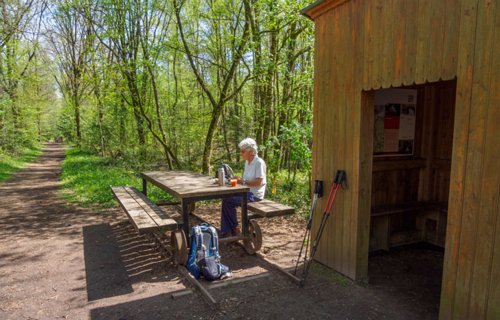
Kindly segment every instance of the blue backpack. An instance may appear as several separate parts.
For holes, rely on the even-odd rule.
[[[220,256],[218,248],[218,239],[217,232],[214,227],[204,223],[200,225],[192,226],[190,234],[190,249],[187,262],[187,268],[192,275],[198,280],[201,276],[208,280],[216,280],[229,273],[229,268],[226,266],[220,263]]]

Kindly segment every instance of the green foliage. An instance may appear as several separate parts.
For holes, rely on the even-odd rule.
[[[62,166],[62,172],[61,176],[63,183],[64,195],[66,199],[84,206],[95,206],[103,208],[116,206],[110,187],[127,185],[142,189],[142,181],[137,172],[131,167],[129,162],[97,156],[79,149],[72,149],[67,149],[66,156]],[[162,199],[168,199],[165,193],[155,187],[148,186],[148,197],[155,201]]]
[[[312,152],[309,144],[312,138],[312,127],[308,125],[304,125],[294,121],[288,126],[282,126],[281,134],[280,136],[281,140],[285,142],[288,146],[290,157],[290,161],[293,162],[296,167],[302,168],[306,171],[310,171],[311,162],[312,156]]]
[[[306,218],[309,214],[310,198],[310,179],[308,173],[300,171],[296,175],[294,180],[291,180],[288,171],[282,170],[277,173],[268,173],[267,179],[266,198],[294,207],[296,209],[296,213]],[[275,186],[276,193],[273,194],[274,187]]]
[[[29,148],[23,148],[17,151],[14,154],[10,153],[7,154],[0,149],[0,182],[6,181],[13,173],[19,170],[27,163],[31,162],[41,154],[41,149],[37,147],[33,147]]]
[[[227,0],[145,1],[140,2],[61,0],[49,4],[50,10],[34,11],[23,18],[36,22],[27,29],[14,28],[12,39],[0,48],[0,74],[5,80],[0,85],[0,148],[6,153],[12,153],[40,142],[62,137],[66,143],[78,145],[79,150],[71,150],[65,163],[66,186],[74,191],[75,200],[84,203],[113,204],[108,185],[127,184],[141,186],[136,172],[153,169],[167,170],[174,159],[180,169],[199,170],[221,162],[236,163],[241,167],[237,144],[244,137],[255,137],[270,172],[280,172],[276,175],[279,200],[299,208],[308,202],[309,179],[311,162],[313,23],[300,15],[300,10],[311,2],[306,0]],[[12,8],[21,13],[26,11],[22,2]],[[19,21],[14,19],[0,27],[8,27]],[[186,46],[180,37],[182,25]],[[174,7],[181,7],[178,18]],[[35,13],[44,12],[47,17]],[[188,60],[190,50],[192,61]]]
[[[47,74],[48,68],[42,61],[46,56],[43,52],[39,52],[39,39],[35,35],[39,34],[41,15],[36,13],[44,11],[41,7],[47,5],[36,1],[25,2],[21,1],[0,1],[0,8],[3,12],[0,27],[0,148],[10,154],[23,153],[26,148],[31,148],[37,145],[42,134],[44,124],[41,120],[41,116],[51,96],[50,92],[54,90],[50,85],[50,78]]]
[[[86,206],[105,208],[117,206],[109,186],[133,186],[141,190],[142,186],[142,180],[138,173],[144,169],[136,167],[136,163],[123,159],[119,160],[97,156],[79,149],[68,149],[62,168],[62,175],[64,194],[67,200]],[[276,174],[269,174],[266,194],[267,198],[295,207],[297,214],[307,218],[310,202],[309,175],[300,171],[292,182],[289,178],[288,172],[284,170]],[[160,189],[148,184],[148,197],[154,201],[165,200],[173,200],[173,198]],[[273,183],[276,187],[276,193],[273,195]]]

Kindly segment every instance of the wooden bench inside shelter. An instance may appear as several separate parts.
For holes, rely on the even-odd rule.
[[[253,202],[248,202],[248,210],[253,213],[249,214],[249,219],[266,218],[293,214],[296,210],[294,208],[272,201],[273,200],[264,199],[264,200]]]
[[[122,208],[125,211],[133,225],[140,235],[144,234],[158,232],[172,231],[178,229],[179,224],[166,213],[153,203],[142,193],[133,187],[123,186],[119,186],[117,187],[112,187],[112,192]]]
[[[447,208],[446,204],[431,202],[416,202],[394,205],[388,205],[373,207],[371,211],[371,228],[370,251],[381,250],[388,250],[392,247],[400,245],[419,242],[426,241],[439,246],[444,246],[446,228]],[[401,231],[395,230],[398,219],[404,216],[413,218],[414,223],[413,228]]]

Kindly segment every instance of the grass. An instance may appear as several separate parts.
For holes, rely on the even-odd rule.
[[[101,157],[75,149],[68,149],[62,167],[63,194],[66,200],[88,207],[108,208],[117,205],[109,186],[133,186],[142,190],[142,180],[139,175],[140,168],[131,168],[130,162]],[[268,186],[266,194],[266,198],[295,207],[299,215],[307,216],[309,208],[309,195],[308,177],[304,174],[298,174],[293,182],[288,176],[288,172],[281,172],[278,174],[270,175],[268,179]],[[154,202],[161,200],[174,200],[170,195],[148,183],[148,197]],[[273,182],[276,187],[276,191],[273,195]]]
[[[281,203],[294,207],[296,209],[296,213],[303,217],[307,218],[309,214],[310,199],[309,194],[310,190],[309,183],[309,178],[307,174],[300,172],[298,172],[294,180],[289,176],[288,172],[283,170],[276,174],[268,173],[266,193],[266,198]]]
[[[9,179],[12,175],[14,173],[20,170],[27,163],[31,162],[39,156],[42,152],[40,148],[32,147],[34,148],[26,148],[20,151],[19,153],[11,155],[0,153],[0,183],[5,181]]]
[[[142,180],[137,172],[122,162],[118,162],[110,158],[105,158],[94,155],[75,149],[67,149],[66,153],[66,157],[62,165],[63,194],[66,200],[88,207],[110,208],[116,205],[110,186],[133,186],[141,190],[142,188]],[[148,185],[148,196],[154,201],[168,199],[166,194],[154,186]]]

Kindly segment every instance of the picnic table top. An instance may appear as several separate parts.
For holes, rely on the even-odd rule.
[[[213,196],[227,194],[247,192],[250,190],[248,186],[238,185],[234,187],[229,185],[219,186],[214,177],[209,176],[194,172],[182,170],[182,171],[175,170],[171,171],[156,171],[142,172],[140,176],[160,188],[179,198],[185,198],[203,196]]]

